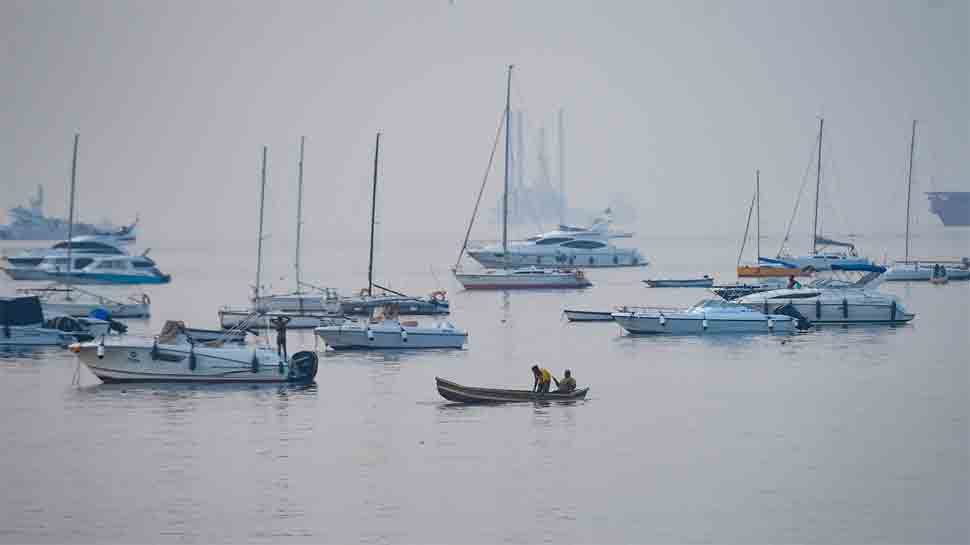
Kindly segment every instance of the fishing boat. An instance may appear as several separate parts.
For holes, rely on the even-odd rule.
[[[564,313],[567,319],[571,322],[596,322],[613,321],[612,311],[593,311],[569,309],[565,309]]]
[[[69,333],[45,326],[44,315],[37,296],[16,296],[14,297],[0,297],[0,346],[65,346],[76,341],[76,337]]]
[[[632,233],[611,231],[612,216],[609,209],[596,219],[589,228],[579,228],[562,225],[557,229],[532,236],[523,241],[509,243],[506,252],[499,244],[467,249],[467,254],[486,268],[501,268],[506,265],[514,267],[543,266],[566,266],[579,268],[606,267],[628,267],[647,266],[648,262],[637,249],[616,247],[611,240],[632,237]]]
[[[71,344],[70,349],[99,379],[106,383],[129,382],[253,383],[305,383],[314,381],[318,365],[317,355],[310,351],[297,352],[287,361],[267,346],[248,346],[237,343],[211,345],[160,336],[154,340],[129,337],[114,338],[104,337],[92,342]]]
[[[819,278],[802,287],[779,289],[747,295],[736,300],[738,304],[766,313],[783,312],[812,324],[901,324],[911,321],[916,315],[909,312],[897,297],[879,292],[877,288],[881,281],[886,268],[875,266],[841,268],[836,265],[835,272],[842,270],[866,273],[856,281],[833,278]]]
[[[328,324],[315,328],[316,334],[331,348],[335,350],[362,349],[421,349],[444,348],[460,349],[467,343],[468,333],[458,329],[448,320],[439,320],[429,324],[421,324],[416,320],[402,320],[395,304],[377,310],[372,317],[359,320],[349,320]]]
[[[465,272],[460,270],[461,260],[467,248],[470,235],[488,176],[486,175],[474,209],[458,259],[452,271],[457,281],[466,289],[545,289],[549,288],[564,289],[586,288],[592,285],[581,270],[561,267],[543,268],[532,266],[528,268],[516,268],[510,260],[510,249],[508,237],[508,218],[509,173],[511,161],[510,149],[511,83],[513,66],[508,66],[506,101],[502,125],[499,130],[505,129],[505,157],[501,256],[492,251],[491,257],[501,262],[501,268],[475,272]],[[493,156],[498,142],[498,134],[491,155]],[[491,157],[486,173],[491,170]]]
[[[436,386],[439,393],[442,397],[450,401],[464,403],[503,403],[526,402],[573,401],[584,399],[588,392],[588,387],[574,390],[570,392],[559,392],[555,391],[543,393],[534,392],[530,390],[497,389],[489,388],[467,387],[441,378],[436,376]]]
[[[792,255],[786,246],[791,232],[791,226],[798,208],[801,192],[799,193],[787,232],[778,255],[779,260],[803,269],[810,268],[815,271],[821,271],[830,270],[833,265],[846,266],[855,266],[871,264],[869,260],[858,255],[855,245],[851,243],[838,241],[821,235],[819,227],[819,207],[820,201],[822,146],[824,119],[820,118],[817,145],[816,184],[812,247],[811,253],[804,255]]]
[[[706,299],[686,309],[651,307],[627,307],[612,314],[613,318],[623,329],[633,334],[672,334],[677,335],[702,334],[792,333],[796,327],[796,321],[788,315],[763,313],[737,304],[717,299]]]
[[[713,279],[705,274],[702,278],[696,279],[655,279],[643,280],[649,287],[656,288],[709,288],[713,286]]]

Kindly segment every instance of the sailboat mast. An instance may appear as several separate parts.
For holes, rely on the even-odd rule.
[[[70,275],[72,268],[72,245],[75,204],[76,182],[77,166],[77,161],[79,141],[79,133],[75,133],[74,139],[73,150],[69,204],[68,237],[68,258],[67,265],[68,279],[70,279]]]
[[[757,209],[756,213],[757,221],[756,234],[757,242],[756,246],[757,250],[757,263],[760,263],[760,242],[761,238],[760,233],[760,170],[756,170],[756,197]]]
[[[910,230],[910,213],[911,199],[912,179],[913,163],[915,140],[915,134],[917,121],[914,119],[912,124],[911,141],[909,160],[908,179],[907,201],[906,216],[906,228],[905,251],[904,261],[909,261]]]
[[[300,155],[298,169],[298,205],[297,216],[296,239],[295,267],[296,293],[300,295],[302,286],[301,279],[301,244],[302,222],[302,207],[303,185],[304,153],[304,147],[305,137],[301,135],[300,144]]]
[[[510,139],[511,131],[509,130],[511,118],[510,101],[511,81],[513,65],[508,65],[507,88],[507,97],[505,112],[506,121],[505,148],[504,190],[503,193],[503,224],[502,237],[503,259],[508,269],[508,201],[509,184],[510,162]]]
[[[815,207],[812,244],[812,255],[815,255],[817,250],[818,226],[819,197],[820,191],[822,143],[824,118],[820,118],[818,142],[817,161],[817,177],[815,203]]]
[[[261,176],[260,203],[259,213],[258,234],[257,257],[256,282],[255,287],[255,302],[258,308],[261,289],[260,283],[261,277],[263,231],[264,208],[267,164],[267,155],[268,151],[267,146],[263,146]]]
[[[374,248],[375,225],[376,207],[376,194],[378,175],[378,162],[381,132],[378,132],[376,136],[373,177],[372,194],[372,204],[370,230],[370,244],[368,270],[368,289],[367,287],[368,296],[372,296],[373,284],[373,270]]]
[[[565,155],[564,132],[564,112],[561,107],[558,111],[558,170],[560,202],[559,203],[559,221],[560,225],[566,225],[565,216],[566,199],[565,192]]]

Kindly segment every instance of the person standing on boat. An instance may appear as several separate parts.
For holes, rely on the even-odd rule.
[[[550,371],[535,364],[532,366],[532,370],[534,377],[534,381],[533,392],[540,393],[549,393],[552,377]]]
[[[796,281],[794,276],[789,276],[789,278],[787,286],[788,289],[795,289],[800,288],[800,284]]]
[[[279,316],[270,320],[271,323],[276,331],[277,339],[277,347],[278,355],[281,355],[285,361],[287,358],[287,348],[286,344],[287,330],[287,325],[291,319],[289,316]]]
[[[566,369],[564,373],[564,377],[561,381],[553,377],[557,387],[558,392],[568,393],[572,392],[576,390],[576,381],[574,377],[572,377],[570,369]]]

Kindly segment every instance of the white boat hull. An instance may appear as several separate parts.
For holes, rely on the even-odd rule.
[[[132,318],[145,318],[150,316],[150,309],[148,304],[125,304],[107,303],[103,304],[93,303],[65,303],[61,302],[49,303],[42,303],[45,314],[56,314],[67,315],[77,317],[84,317],[89,315],[93,311],[97,309],[105,309],[113,319]]]
[[[523,274],[515,271],[499,270],[481,273],[455,273],[455,277],[465,289],[576,289],[589,287],[593,283],[577,272],[553,271]]]
[[[568,254],[549,252],[518,250],[509,249],[507,264],[500,249],[495,251],[485,249],[468,251],[468,255],[486,268],[500,268],[504,266],[516,267],[541,266],[555,267],[564,266],[579,268],[607,268],[630,267],[643,267],[648,265],[648,261],[641,256],[638,251],[617,248],[610,251],[594,252],[572,252]]]
[[[841,300],[826,298],[825,300],[785,299],[769,299],[766,306],[763,302],[747,302],[741,303],[749,308],[763,312],[776,312],[778,308],[789,304],[793,307],[812,324],[838,324],[869,323],[898,324],[905,323],[913,319],[916,315],[907,312],[898,304],[894,307],[891,301],[875,301],[866,303],[857,301],[847,301],[844,305]]]
[[[613,321],[612,311],[593,311],[571,310],[566,309],[564,313],[569,321],[574,322],[608,321]]]
[[[774,316],[745,319],[728,318],[720,319],[713,317],[705,318],[683,313],[674,313],[664,314],[657,312],[640,313],[618,312],[612,314],[613,319],[624,329],[633,334],[665,334],[682,335],[715,334],[792,333],[795,328],[794,320],[786,316]]]
[[[365,327],[357,323],[347,326],[325,326],[316,328],[315,332],[328,346],[336,350],[347,349],[427,349],[442,348],[461,349],[467,342],[468,333],[451,328],[392,326],[376,324],[372,327]]]
[[[120,344],[109,343],[102,347],[96,342],[73,345],[71,349],[77,348],[78,358],[103,382],[192,382],[215,383],[271,383],[309,381],[314,377],[299,373],[279,357],[276,352],[265,347],[238,347],[224,348],[192,347],[188,344],[168,345],[158,345],[155,351],[151,342],[135,343],[130,341]]]
[[[930,281],[933,273],[932,266],[918,266],[902,264],[893,266],[888,269],[883,278],[886,281]],[[961,267],[945,267],[948,280],[966,280],[970,279],[970,269],[966,269]]]

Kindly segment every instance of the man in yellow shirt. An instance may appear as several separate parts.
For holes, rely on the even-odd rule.
[[[553,378],[556,384],[557,388],[557,392],[561,392],[566,393],[572,392],[576,390],[576,382],[574,378],[573,378],[569,369],[566,369],[564,373],[564,378],[560,381],[554,377]]]
[[[534,377],[534,381],[533,392],[540,393],[549,393],[552,377],[551,373],[546,368],[540,368],[537,364],[532,366],[532,370]]]

